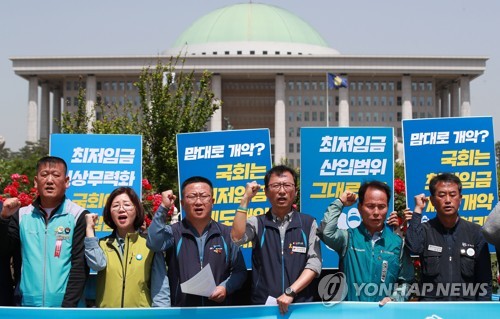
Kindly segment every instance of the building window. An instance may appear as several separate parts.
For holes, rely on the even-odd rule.
[[[419,81],[419,89],[420,91],[424,91],[425,89],[425,84],[422,80],[420,83]]]
[[[386,106],[387,102],[387,100],[386,96],[382,96],[381,99],[381,106]]]
[[[288,106],[293,106],[294,104],[294,98],[293,96],[289,96],[288,101]]]
[[[353,106],[355,105],[355,98],[356,97],[352,96],[350,98],[350,105]]]
[[[109,91],[110,89],[110,83],[107,81],[105,81],[103,86],[103,90],[105,91]]]
[[[361,106],[363,105],[363,98],[364,97],[360,96],[358,98],[358,104],[356,105]]]
[[[401,81],[397,81],[396,84],[396,89],[399,91],[403,90],[402,89],[402,83]]]
[[[295,113],[291,112],[288,114],[288,120],[289,122],[293,122],[294,114]]]
[[[294,153],[294,143],[289,143],[288,152],[290,153]]]
[[[427,81],[427,90],[429,91],[433,91],[433,83],[429,81],[428,83]]]
[[[386,118],[386,113],[384,112],[382,113],[381,114],[381,119],[380,117],[381,122],[385,122]]]
[[[367,113],[365,114],[366,120],[366,122],[369,123],[371,122],[371,113]]]
[[[72,101],[71,97],[66,97],[66,106],[71,106],[71,99]]]
[[[424,106],[425,102],[424,103],[425,98],[424,97],[420,97],[419,100],[419,106]]]
[[[317,97],[318,96],[313,96],[311,101],[313,106],[316,106],[318,104]]]
[[[370,96],[366,96],[365,99],[365,104],[366,106],[370,106],[371,104],[371,98]]]
[[[316,122],[318,120],[317,116],[317,112],[313,111],[312,114],[312,121]]]
[[[291,91],[295,90],[294,89],[294,83],[293,81],[289,81],[288,84],[288,89]]]
[[[350,82],[350,89],[351,91],[355,91],[356,89],[356,82]]]
[[[363,113],[362,112],[358,112],[358,122],[362,122],[363,118]]]
[[[378,122],[378,113],[375,112],[373,115],[373,122]]]
[[[120,81],[119,83],[119,87],[120,91],[124,91],[125,89],[125,85],[124,81]]]
[[[101,81],[97,81],[96,86],[96,90],[100,90],[98,91],[102,90],[102,85]]]
[[[371,91],[371,82],[367,82],[365,83],[366,89],[367,91]]]
[[[324,106],[325,104],[325,98],[324,96],[320,96],[319,99],[319,106]]]
[[[335,105],[338,106],[339,104],[339,96],[335,96]]]
[[[417,98],[414,96],[413,95],[411,100],[412,102],[412,106],[416,106],[417,104]]]
[[[74,106],[78,106],[78,99],[79,98],[75,97],[73,99],[73,104]]]
[[[297,153],[300,153],[300,143],[297,143],[296,145],[296,149]]]
[[[305,112],[304,113],[304,121],[308,122],[309,120],[309,112],[307,111]]]
[[[304,90],[309,91],[310,89],[310,83],[307,81],[306,81],[302,84],[304,84]]]
[[[296,135],[298,137],[300,137],[300,128],[297,128]]]
[[[403,97],[399,96],[397,98],[397,105],[400,106],[402,105],[402,98]]]
[[[381,82],[380,87],[381,85],[381,91],[386,91],[387,89],[387,83],[385,82]]]
[[[395,82],[391,81],[388,83],[389,89],[389,91],[394,91],[395,89],[394,83]]]
[[[373,106],[377,106],[378,104],[378,96],[374,96],[373,99]]]
[[[362,91],[363,89],[363,82],[358,82],[358,91]]]
[[[399,123],[402,119],[402,113],[401,112],[397,112],[397,120]]]
[[[325,82],[319,82],[320,89],[321,91],[325,91],[326,85],[325,87]]]
[[[394,114],[395,113],[391,112],[389,114],[389,122],[393,122],[394,120]]]
[[[298,91],[302,90],[302,83],[298,81],[297,80],[296,85]]]
[[[427,106],[432,106],[433,104],[433,99],[430,95],[428,98],[427,96]]]
[[[301,122],[302,120],[302,113],[301,112],[297,112],[297,118],[296,116],[297,122]]]
[[[389,106],[394,106],[394,98],[395,97],[391,96],[389,98]]]
[[[325,120],[325,113],[326,112],[322,111],[320,113],[320,121],[324,122]]]
[[[71,86],[72,82],[70,81],[66,81],[66,89],[67,91],[71,91]]]
[[[313,81],[315,82],[311,82],[311,86],[312,90],[316,91],[318,87],[317,82]]]
[[[377,82],[373,82],[373,90],[375,91],[379,91],[379,83]]]
[[[411,83],[412,91],[416,92],[414,91],[417,91],[417,83],[416,82],[413,82]]]
[[[309,99],[306,95],[306,97],[304,97],[304,104],[305,106],[309,106],[310,104]]]
[[[128,81],[127,84],[127,89],[128,91],[132,91],[134,87],[133,84],[133,82],[132,81]]]
[[[291,127],[289,129],[288,135],[289,137],[293,137],[294,133],[294,129],[295,128]]]
[[[116,81],[112,81],[111,86],[111,87],[113,91],[117,91],[117,83]]]

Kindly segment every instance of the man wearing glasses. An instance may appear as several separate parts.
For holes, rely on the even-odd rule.
[[[199,176],[195,176],[185,180],[181,187],[182,198],[181,203],[186,216],[181,222],[170,225],[166,225],[166,218],[169,211],[173,207],[176,197],[170,189],[162,193],[162,203],[154,216],[148,231],[147,246],[153,251],[158,252],[165,251],[168,269],[167,271],[170,287],[171,306],[177,307],[214,306],[231,305],[231,302],[228,297],[242,286],[246,279],[246,268],[242,254],[238,246],[232,243],[230,235],[231,228],[213,220],[211,216],[214,200],[212,183],[206,178]],[[180,284],[190,279],[209,264],[215,279],[216,288],[208,298],[196,295],[182,293]]]
[[[235,216],[231,233],[233,241],[239,245],[252,241],[252,304],[265,304],[269,297],[274,297],[282,314],[286,313],[291,302],[306,302],[313,301],[314,290],[310,283],[321,273],[321,256],[319,240],[316,235],[317,224],[313,217],[296,211],[292,206],[297,194],[297,177],[294,170],[284,165],[280,165],[272,168],[267,172],[264,179],[265,187],[264,191],[271,205],[271,209],[265,215],[247,217],[248,204],[257,193],[261,186],[255,182],[248,183]]]

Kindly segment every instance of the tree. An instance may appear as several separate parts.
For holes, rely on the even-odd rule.
[[[213,102],[214,95],[211,89],[211,73],[204,71],[197,82],[193,71],[186,73],[181,68],[179,73],[175,67],[178,60],[172,61],[165,66],[159,61],[155,69],[148,68],[144,69],[137,84],[140,96],[143,120],[143,172],[160,190],[169,189],[177,190],[177,182],[178,178],[177,167],[176,133],[196,132],[205,129],[208,120],[218,108],[218,104]]]
[[[138,89],[141,102],[139,108],[134,108],[130,102],[124,106],[96,104],[95,109],[103,116],[93,121],[90,133],[101,134],[141,134],[143,138],[143,173],[158,190],[172,189],[176,191],[178,178],[177,165],[176,138],[177,133],[196,132],[204,129],[209,119],[218,108],[218,104],[213,102],[214,95],[211,89],[211,73],[204,71],[198,80],[193,71],[184,72],[181,65],[180,70],[176,70],[178,58],[164,65],[160,60],[154,69],[150,67],[143,69],[138,82],[134,84]],[[88,133],[88,123],[93,119],[87,114],[86,107],[85,89],[80,85],[77,111],[73,113],[63,112],[61,127],[61,133]]]

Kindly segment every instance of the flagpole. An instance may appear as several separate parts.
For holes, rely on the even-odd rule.
[[[328,72],[325,73],[325,78],[326,96],[326,127],[329,127],[329,87],[328,76]]]

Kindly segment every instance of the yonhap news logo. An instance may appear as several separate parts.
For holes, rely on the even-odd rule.
[[[321,279],[318,285],[318,294],[322,301],[324,306],[330,307],[344,300],[347,294],[348,290],[345,273],[341,272],[336,273],[327,275]]]

